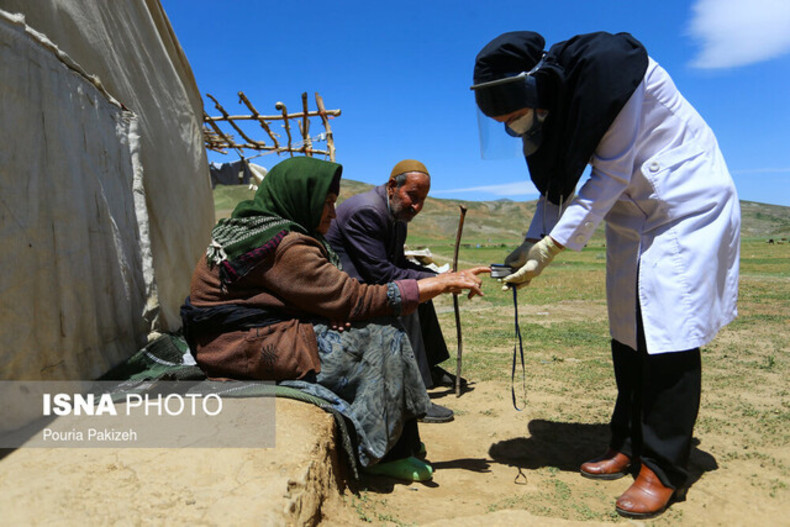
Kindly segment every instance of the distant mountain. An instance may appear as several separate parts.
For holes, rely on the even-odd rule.
[[[790,237],[790,207],[752,202],[750,201],[741,201],[742,219],[741,234],[745,237]]]
[[[467,201],[435,198],[429,197],[422,212],[410,224],[410,239],[417,238],[422,245],[441,240],[454,242],[462,204],[467,207],[463,236],[464,243],[478,243],[486,245],[503,243],[514,244],[521,238],[535,211],[536,201],[521,202],[508,199],[501,199],[493,201]],[[752,238],[775,238],[790,237],[790,207],[742,201],[742,236]],[[216,219],[229,216],[237,202],[254,197],[254,191],[245,186],[217,186],[214,192]],[[373,185],[352,180],[342,179],[340,202],[349,197],[371,189]],[[603,229],[599,228],[594,238],[603,238]]]

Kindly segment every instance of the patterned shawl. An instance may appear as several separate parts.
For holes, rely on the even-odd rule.
[[[327,251],[327,256],[334,265],[340,267],[339,258],[322,236],[314,231],[320,222],[327,194],[331,188],[338,188],[343,166],[338,164],[308,157],[293,157],[280,162],[270,170],[259,187],[253,199],[241,202],[237,205],[230,218],[220,220],[212,231],[212,240],[206,253],[209,266],[220,265],[220,280],[224,287],[243,277],[275,250],[284,236],[290,232],[297,232],[311,236],[319,240]]]

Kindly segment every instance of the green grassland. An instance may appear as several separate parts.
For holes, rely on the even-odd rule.
[[[743,218],[740,271],[739,316],[703,349],[703,401],[696,432],[703,442],[692,454],[692,469],[701,472],[728,467],[737,473],[745,463],[758,463],[760,467],[738,484],[752,485],[765,500],[790,500],[790,466],[785,451],[790,440],[790,290],[790,208],[742,202]],[[605,250],[601,228],[581,252],[564,251],[540,277],[518,293],[520,323],[524,341],[528,401],[540,397],[541,405],[533,410],[534,420],[584,424],[607,423],[614,397],[605,296]],[[512,352],[514,343],[513,296],[492,279],[484,278],[484,298],[459,298],[463,331],[464,375],[478,381],[501,382],[503,396],[509,397]],[[534,211],[535,202],[464,202],[468,208],[459,256],[460,268],[500,262],[518,245]],[[429,247],[438,265],[451,262],[460,209],[458,201],[429,199],[423,212],[410,224],[409,248]],[[551,491],[506,496],[491,508],[525,508],[534,514],[576,520],[612,521],[611,510],[594,511],[562,496],[571,491],[559,487]],[[445,296],[434,300],[452,358],[443,365],[452,371],[455,367],[456,329],[451,297]],[[230,209],[240,189],[217,189],[217,218]],[[344,180],[341,194],[345,198],[371,186]],[[673,508],[654,523],[671,526],[682,519]],[[562,309],[572,314],[546,317],[544,312]],[[558,438],[559,447],[573,448],[573,441]],[[547,481],[563,482],[546,473]]]
[[[790,498],[790,465],[784,451],[790,443],[790,297],[790,243],[768,243],[765,236],[742,238],[740,270],[739,316],[703,349],[703,399],[695,435],[698,445],[692,453],[691,466],[696,478],[707,470],[728,469],[734,474],[745,469],[750,472],[742,483],[754,487],[755,493],[777,503]],[[599,232],[581,252],[565,251],[530,286],[517,293],[525,354],[527,386],[525,403],[533,409],[533,422],[574,423],[581,426],[607,422],[615,398],[610,354],[608,324],[605,314],[605,248]],[[512,295],[502,291],[493,279],[484,280],[484,298],[461,299],[465,376],[482,381],[500,381],[504,397],[509,389],[514,339]],[[613,521],[611,510],[594,508],[596,503],[606,503],[606,496],[586,499],[555,475],[546,473],[545,482],[560,485],[562,489],[544,488],[539,493],[515,493],[490,506],[491,510],[521,507],[536,515],[574,520]],[[509,243],[465,236],[459,255],[460,267],[499,262],[520,242],[517,236]],[[443,365],[452,371],[455,366],[455,320],[449,299],[437,299],[440,320],[452,357]],[[450,240],[432,242],[431,238],[415,235],[408,243],[429,246],[439,264],[451,261],[453,249]],[[541,314],[568,304],[590,311],[588,319],[553,317],[549,324]],[[673,508],[655,522],[660,525],[675,525],[682,521],[682,513]],[[583,441],[555,438],[560,449],[583,448]],[[475,217],[470,212],[465,219],[466,227],[475,222]],[[519,219],[526,225],[528,216]]]

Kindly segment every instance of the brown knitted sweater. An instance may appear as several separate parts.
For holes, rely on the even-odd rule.
[[[215,334],[200,332],[196,336],[196,355],[198,363],[211,378],[279,380],[301,378],[310,372],[320,372],[320,365],[313,321],[352,322],[378,317],[396,315],[387,299],[387,285],[362,284],[331,264],[322,245],[312,237],[292,232],[285,236],[275,251],[243,278],[221,291],[218,268],[209,269],[205,256],[198,262],[191,281],[190,301],[196,307],[233,304],[266,308],[295,318],[259,328]],[[401,314],[409,314],[417,308],[419,296],[416,280],[396,281],[402,298]]]

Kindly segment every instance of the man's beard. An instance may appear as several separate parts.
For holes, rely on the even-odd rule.
[[[394,218],[398,221],[406,223],[410,222],[416,215],[412,210],[404,207],[401,201],[394,197],[389,199],[390,206],[390,210]]]

